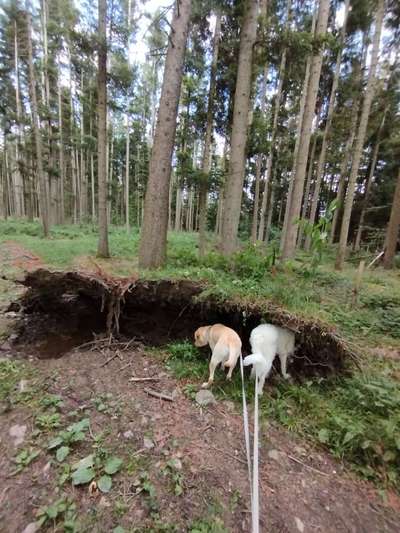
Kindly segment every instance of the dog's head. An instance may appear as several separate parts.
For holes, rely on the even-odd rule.
[[[196,347],[203,347],[207,345],[208,343],[208,334],[209,326],[205,326],[197,329],[194,334],[194,343]]]

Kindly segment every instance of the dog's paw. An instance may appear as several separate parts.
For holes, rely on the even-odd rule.
[[[284,375],[283,373],[283,377],[285,380],[289,380],[291,379],[291,375],[287,373],[285,373]]]
[[[201,387],[203,389],[205,389],[209,387],[209,383],[208,382],[204,382]]]

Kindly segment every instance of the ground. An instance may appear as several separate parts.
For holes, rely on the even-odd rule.
[[[74,531],[171,531],[214,532],[250,530],[249,500],[240,406],[228,396],[219,395],[216,405],[201,407],[193,399],[205,375],[179,378],[171,371],[166,350],[153,350],[137,344],[108,345],[103,343],[79,350],[69,350],[60,357],[43,359],[34,345],[19,346],[17,353],[5,339],[0,354],[0,389],[3,393],[0,408],[0,532],[22,532],[25,527],[43,517],[43,530]],[[392,491],[381,492],[376,486],[355,476],[344,462],[335,460],[327,451],[277,424],[270,416],[262,418],[260,478],[262,531],[283,532],[311,531],[354,532],[398,531],[400,508],[398,496]],[[104,475],[107,461],[113,458],[123,459],[123,463],[112,476],[112,489],[104,494],[93,484],[72,485],[71,465],[93,454],[93,474],[97,484]],[[24,269],[37,268],[42,260],[18,244],[9,242],[1,246],[2,270],[6,277],[20,277]],[[83,425],[84,440],[75,442],[61,443],[51,450],[48,443],[73,424],[89,419],[89,426]],[[22,292],[19,286],[3,279],[0,286],[3,311],[9,301]],[[9,313],[1,317],[4,338],[12,331],[14,316]],[[164,393],[174,401],[152,397],[145,389]],[[228,391],[221,376],[216,388]],[[68,446],[71,452],[65,458],[59,450]],[[155,381],[129,381],[133,378],[153,378]]]

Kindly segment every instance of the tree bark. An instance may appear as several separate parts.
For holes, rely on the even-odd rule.
[[[59,187],[59,196],[60,200],[59,215],[58,222],[62,225],[64,222],[64,215],[65,211],[64,202],[64,190],[65,180],[64,157],[64,147],[63,124],[62,99],[62,92],[60,78],[58,81],[58,118],[59,140],[59,170],[60,174]]]
[[[309,159],[309,166],[307,175],[306,179],[306,183],[302,209],[301,216],[302,219],[306,219],[307,217],[309,203],[309,199],[314,169],[314,162],[317,140],[318,134],[318,130],[319,116],[317,120],[316,130],[314,134],[311,151]],[[303,226],[300,226],[298,234],[298,245],[301,246],[302,244],[304,229],[303,231]]]
[[[295,170],[297,165],[297,161],[302,129],[305,105],[307,94],[307,89],[309,82],[312,56],[310,55],[307,59],[304,79],[302,89],[299,109],[298,122],[296,130],[296,136],[295,147],[293,155],[293,166],[288,188],[283,225],[282,230],[280,244],[280,248],[281,254],[285,242],[291,202],[292,198]],[[314,36],[317,19],[318,11],[315,6],[314,9],[310,35]]]
[[[315,107],[319,84],[323,57],[323,46],[319,51],[312,56],[309,81],[307,89],[307,95],[305,104],[295,172],[293,178],[293,188],[288,217],[285,239],[282,252],[282,258],[287,259],[292,258],[295,253],[298,229],[296,222],[300,215],[304,186],[305,177],[311,134],[312,123],[315,111]],[[326,33],[329,11],[330,0],[320,0],[319,5],[318,16],[315,35],[320,38],[324,37]]]
[[[381,36],[383,21],[385,4],[385,0],[379,0],[375,17],[375,28],[371,56],[371,61],[366,89],[358,129],[355,140],[354,153],[345,202],[338,250],[335,265],[335,269],[340,270],[343,268],[345,257],[352,209],[357,179],[365,138],[371,106],[375,91],[376,81],[376,72],[378,61],[380,40]]]
[[[389,269],[393,268],[394,258],[395,257],[398,240],[400,225],[400,168],[399,171],[394,195],[390,218],[387,230],[386,239],[385,253],[384,258],[384,268]]]
[[[365,187],[365,195],[362,203],[362,207],[359,224],[354,249],[357,252],[360,248],[362,238],[362,234],[364,229],[364,222],[367,208],[372,185],[372,181],[374,176],[375,170],[380,148],[381,142],[381,136],[382,132],[385,122],[388,109],[386,107],[377,133],[377,137],[373,152],[369,171]]]
[[[101,257],[109,257],[107,203],[107,78],[107,47],[106,28],[107,6],[107,0],[98,0],[98,74],[97,78],[98,92],[98,214],[99,234],[98,249],[97,254]]]
[[[240,217],[246,157],[246,146],[251,85],[253,50],[257,33],[258,0],[248,0],[245,4],[243,25],[241,33],[236,86],[235,94],[231,140],[231,155],[229,165],[229,170],[224,190],[224,208],[222,216],[221,251],[225,256],[232,254],[237,248],[237,235]]]
[[[33,57],[31,33],[31,16],[29,12],[26,12],[27,38],[28,65],[29,77],[29,83],[30,103],[32,118],[32,122],[35,145],[37,171],[39,183],[40,197],[40,211],[42,222],[44,236],[48,238],[50,232],[49,215],[48,185],[43,168],[42,141],[40,129],[40,125],[38,111],[36,89],[36,82],[33,61]]]
[[[325,165],[327,146],[331,129],[333,116],[336,100],[336,94],[338,86],[340,74],[340,70],[343,50],[346,33],[346,28],[350,4],[350,0],[346,0],[345,5],[343,19],[343,24],[340,37],[340,47],[336,59],[336,63],[332,86],[328,106],[328,110],[325,127],[322,140],[321,148],[318,160],[317,170],[310,212],[309,222],[314,225],[319,200],[321,184],[323,177]],[[311,243],[311,238],[308,234],[305,244],[305,249],[309,251]]]
[[[261,171],[262,169],[263,154],[258,154],[256,162],[255,179],[255,184],[254,203],[252,219],[251,237],[251,241],[254,245],[257,239],[258,226],[259,208],[260,186]],[[265,117],[266,107],[266,96],[268,80],[268,76],[269,66],[265,64],[261,86],[261,96],[260,94],[261,103],[260,107],[262,116]],[[267,185],[265,182],[265,186]]]
[[[213,56],[210,75],[210,84],[208,97],[207,116],[206,130],[203,150],[202,167],[202,176],[199,191],[199,257],[205,256],[206,246],[207,214],[208,181],[211,165],[211,145],[213,125],[213,118],[216,80],[217,64],[219,52],[219,43],[221,28],[221,12],[218,10],[216,14],[216,19],[213,43]]]
[[[168,220],[168,204],[169,184],[171,172],[171,161],[174,145],[176,126],[176,119],[180,93],[182,76],[182,71],[187,39],[191,9],[191,0],[182,0],[175,5],[166,60],[157,122],[149,169],[149,176],[145,200],[144,218],[139,250],[139,267],[144,268],[158,268],[164,263],[166,256],[166,247]]]

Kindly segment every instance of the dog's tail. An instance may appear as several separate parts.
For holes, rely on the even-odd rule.
[[[261,353],[255,353],[249,355],[245,357],[243,362],[244,366],[253,365],[253,370],[257,375],[268,374],[272,365],[272,361],[267,360]]]
[[[231,345],[229,345],[229,355],[228,360],[224,363],[224,367],[229,368],[231,368],[235,366],[238,359],[241,355],[241,351]]]

